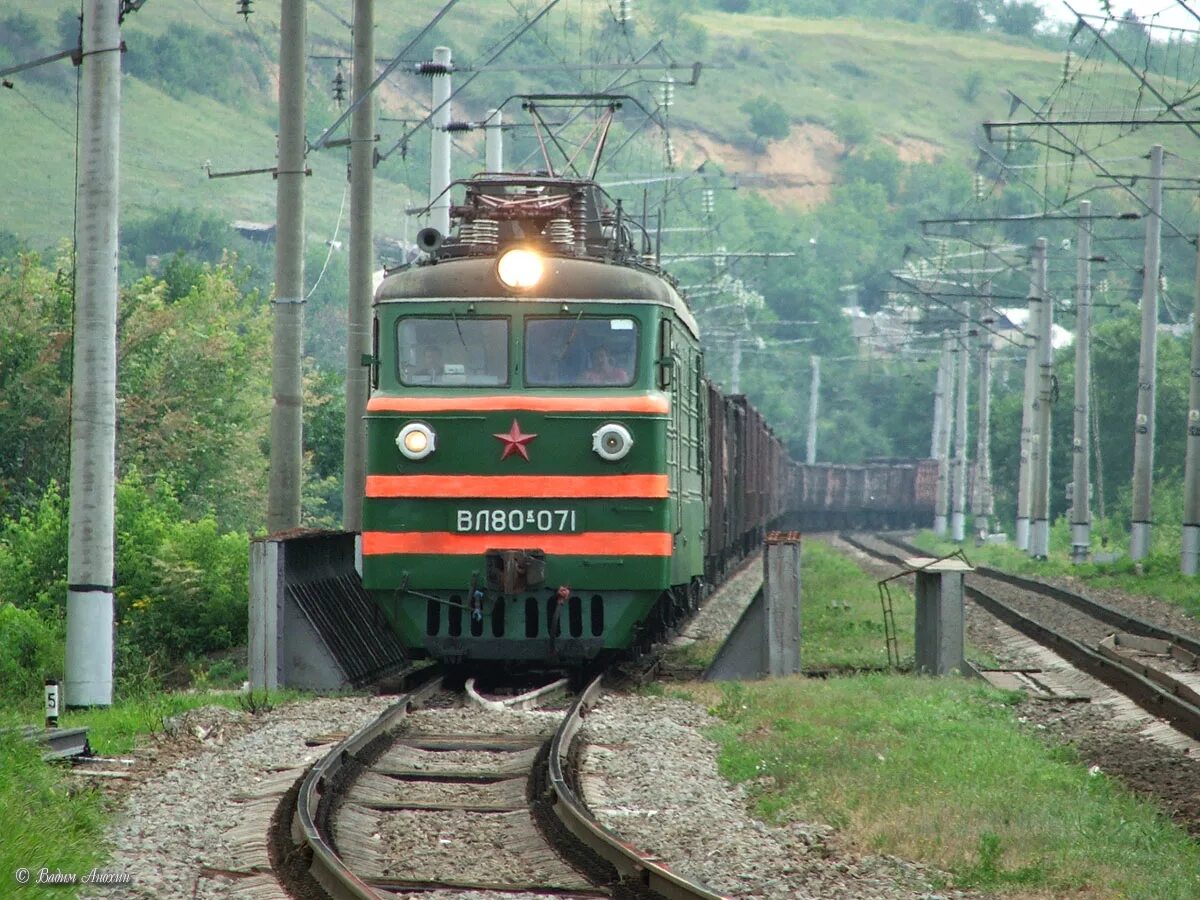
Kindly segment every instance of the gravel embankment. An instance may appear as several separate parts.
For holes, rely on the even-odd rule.
[[[795,823],[785,827],[769,826],[751,816],[744,788],[730,785],[717,773],[718,746],[702,732],[717,723],[699,704],[673,699],[609,695],[588,715],[580,737],[588,743],[582,760],[585,800],[602,823],[642,849],[656,853],[675,870],[732,897],[748,900],[797,900],[834,897],[865,898],[972,897],[983,895],[962,892],[932,893],[931,882],[938,873],[890,856],[857,856],[841,846],[834,830],[821,824]]]
[[[285,705],[257,716],[216,706],[192,711],[170,725],[168,733],[155,736],[137,752],[130,785],[116,788],[124,793],[107,838],[113,851],[105,871],[129,874],[131,884],[95,888],[95,895],[137,898],[224,898],[237,896],[249,880],[245,875],[265,853],[265,827],[258,839],[263,848],[246,841],[243,825],[269,819],[270,798],[280,780],[291,784],[303,768],[316,761],[329,747],[306,747],[306,740],[336,732],[350,732],[367,723],[389,704],[388,698],[358,696],[320,699]]]

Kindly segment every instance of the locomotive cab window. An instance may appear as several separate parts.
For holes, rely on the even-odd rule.
[[[527,318],[525,322],[525,381],[529,386],[550,387],[628,387],[636,381],[638,366],[638,325],[635,319],[627,317],[602,317],[562,316],[551,318]]]
[[[397,356],[400,382],[407,386],[494,386],[508,384],[509,319],[505,318],[404,317],[397,324]]]

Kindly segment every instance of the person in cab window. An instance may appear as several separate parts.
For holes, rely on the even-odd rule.
[[[420,362],[416,369],[415,374],[420,376],[421,380],[432,382],[441,378],[444,374],[444,367],[442,355],[440,348],[432,345],[427,345],[421,348]]]
[[[586,384],[605,385],[626,385],[630,380],[627,370],[616,365],[610,356],[608,348],[604,346],[598,346],[592,349],[589,358],[589,367],[584,373],[582,381]]]

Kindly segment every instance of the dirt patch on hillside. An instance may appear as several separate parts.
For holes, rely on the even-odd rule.
[[[676,138],[684,159],[681,169],[694,168],[707,159],[737,179],[739,186],[762,192],[774,205],[810,209],[828,201],[844,147],[831,130],[817,125],[793,125],[788,138],[770,142],[760,150],[732,144],[704,132],[685,132]]]
[[[880,140],[895,151],[901,161],[907,164],[920,163],[931,163],[936,161],[944,155],[944,148],[937,144],[919,139],[908,137],[894,138],[884,137]]]

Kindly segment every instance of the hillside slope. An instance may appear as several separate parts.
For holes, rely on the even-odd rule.
[[[767,191],[777,203],[816,204],[825,198],[846,147],[847,109],[869,134],[896,148],[903,159],[968,158],[977,122],[1006,111],[998,92],[1008,86],[1035,97],[1053,83],[1062,60],[1048,51],[984,37],[943,33],[925,27],[854,20],[794,20],[707,12],[691,17],[691,47],[664,42],[675,60],[706,62],[698,87],[678,86],[670,126],[684,165],[711,159],[749,188]],[[180,53],[157,80],[126,74],[123,81],[121,194],[124,218],[175,204],[215,211],[229,218],[273,221],[274,184],[269,174],[209,180],[204,165],[216,172],[265,167],[273,164],[278,1],[258,0],[248,24],[230,8],[214,12],[196,0],[161,0],[127,17],[125,72],[134,70],[172,28],[219,42],[207,58],[209,73],[192,71],[201,63]],[[0,92],[5,123],[0,191],[6,199],[4,228],[41,247],[70,234],[73,211],[75,97],[73,76],[51,85],[22,74],[14,76],[15,90]],[[602,20],[608,9],[584,7],[587,19],[556,11],[510,49],[501,62],[534,64],[582,58],[629,59],[633,49],[651,45],[653,25],[641,24],[618,42]],[[349,54],[348,4],[310,4],[309,139],[337,116],[329,91],[337,62],[328,57]],[[418,49],[449,42],[459,63],[475,64],[520,21],[504,0],[483,0],[453,10]],[[415,231],[401,211],[424,197],[428,133],[420,133],[406,153],[395,152],[378,168],[379,231],[399,237]],[[518,90],[598,88],[612,77],[609,71],[552,74],[503,71],[482,74],[470,87],[455,117],[475,117]],[[311,154],[313,174],[307,189],[307,228],[314,239],[329,240],[344,204],[345,150]],[[409,126],[387,118],[412,118],[427,109],[428,80],[400,75],[384,89],[380,149],[387,150]],[[749,131],[743,103],[766,95],[783,103],[793,126],[788,138],[759,147]],[[388,59],[417,27],[404,3],[378,2],[378,56]],[[232,97],[207,96],[179,83],[186,77],[217,96],[235,56],[257,56],[265,77],[241,78]],[[56,51],[55,22],[68,8],[24,2],[21,13],[41,25],[44,41],[17,59]],[[632,171],[659,159],[661,137],[646,130],[615,163]],[[457,174],[466,174],[479,164],[474,160],[461,158]],[[509,121],[522,118],[516,103],[508,104]],[[664,76],[654,70],[637,73],[651,82]],[[655,88],[637,86],[648,104]],[[480,147],[466,134],[464,148]],[[515,143],[529,140],[512,131]]]

